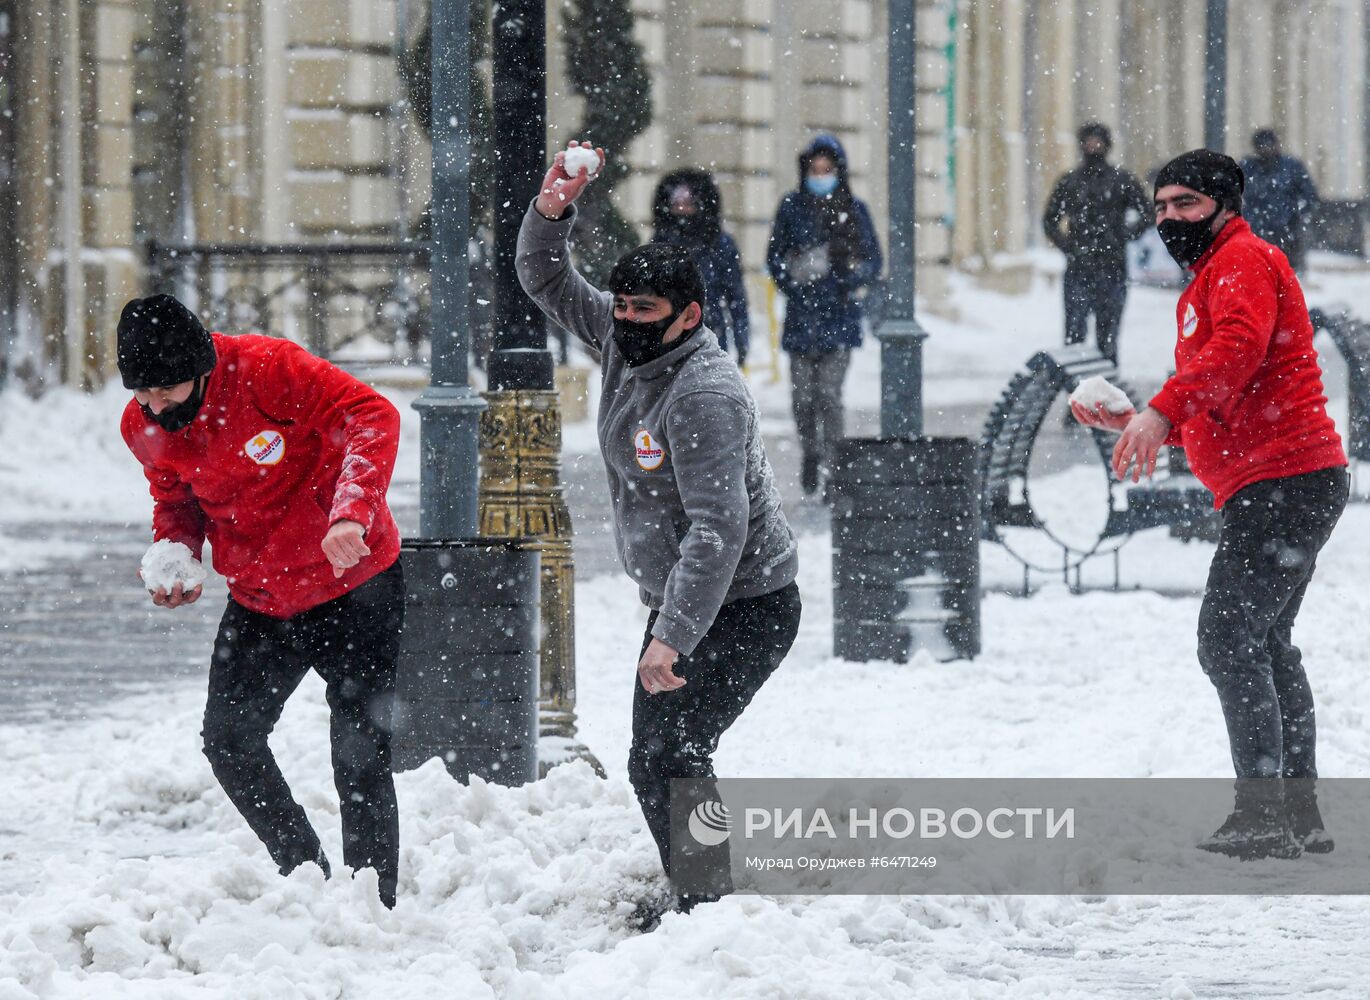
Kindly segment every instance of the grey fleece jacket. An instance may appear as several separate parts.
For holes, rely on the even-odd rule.
[[[573,267],[566,241],[577,217],[573,205],[562,219],[550,222],[530,206],[522,225],[517,248],[517,268],[522,288],[548,316],[601,354],[603,386],[597,422],[598,438],[606,466],[619,554],[627,574],[638,584],[644,603],[659,612],[652,634],[685,656],[692,652],[726,602],[771,593],[790,584],[797,574],[797,544],[785,516],[760,434],[757,409],[737,367],[709,330],[700,328],[668,354],[635,368],[627,365],[613,338],[612,294],[592,287]]]

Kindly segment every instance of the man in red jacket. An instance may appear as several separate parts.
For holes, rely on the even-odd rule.
[[[267,743],[288,698],[311,667],[324,678],[331,715],[332,759],[340,804],[345,864],[376,869],[382,901],[394,906],[398,868],[398,817],[389,744],[396,661],[404,608],[399,533],[385,499],[397,449],[399,415],[376,391],[288,341],[264,336],[209,334],[190,310],[169,295],[129,301],[118,325],[118,362],[124,386],[135,392],[122,417],[121,432],[151,484],[154,537],[184,543],[198,560],[206,540],[231,593],[213,650],[203,731],[204,749],[217,779],[284,874],[308,861],[329,869],[318,837],[290,791]],[[172,608],[198,600],[201,587],[186,591],[180,582],[152,594],[153,603]]]
[[[1162,444],[1182,444],[1193,473],[1212,491],[1223,520],[1200,611],[1197,655],[1216,688],[1227,725],[1237,782],[1236,807],[1226,823],[1199,847],[1241,857],[1287,856],[1332,850],[1314,797],[1315,729],[1312,693],[1291,632],[1318,555],[1345,507],[1349,485],[1344,448],[1328,414],[1311,324],[1299,283],[1282,251],[1255,236],[1240,214],[1244,178],[1235,160],[1217,152],[1196,149],[1169,162],[1156,177],[1154,203],[1159,235],[1176,261],[1195,275],[1177,305],[1176,372],[1142,412],[1118,415],[1072,406],[1078,419],[1093,427],[1122,431],[1112,457],[1117,477],[1151,475]]]

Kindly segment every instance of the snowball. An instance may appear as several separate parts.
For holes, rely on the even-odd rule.
[[[1110,414],[1123,414],[1136,408],[1123,391],[1114,386],[1101,376],[1092,376],[1081,381],[1070,395],[1070,400],[1091,411],[1101,403]]]
[[[564,168],[567,174],[573,177],[577,176],[583,172],[587,172],[592,177],[597,173],[600,163],[598,155],[592,148],[582,147],[570,147],[565,151],[564,162]]]
[[[172,590],[177,582],[181,582],[184,590],[191,590],[203,583],[207,574],[201,562],[194,558],[189,548],[182,543],[164,539],[154,543],[142,557],[141,570],[144,584],[149,591],[154,593],[159,589]]]

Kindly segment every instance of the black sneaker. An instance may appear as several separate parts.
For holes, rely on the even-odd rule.
[[[630,929],[638,933],[649,933],[657,928],[666,913],[677,911],[680,907],[678,899],[668,891],[653,894],[638,900],[632,913],[627,917],[625,922]]]
[[[1301,856],[1303,848],[1299,840],[1295,837],[1288,820],[1281,811],[1272,809],[1240,808],[1230,814],[1220,828],[1197,844],[1200,849],[1244,860],[1255,860],[1267,858],[1295,859]]]
[[[1334,849],[1335,843],[1332,837],[1326,833],[1316,797],[1311,791],[1301,790],[1287,794],[1287,810],[1291,829],[1295,838],[1301,843],[1304,852],[1318,854],[1331,853]]]
[[[802,459],[801,480],[802,489],[806,495],[812,495],[817,491],[819,483],[819,458],[815,455],[804,455]]]

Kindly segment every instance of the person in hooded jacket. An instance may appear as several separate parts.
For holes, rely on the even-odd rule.
[[[1082,159],[1080,164],[1059,179],[1053,189],[1042,217],[1046,238],[1068,258],[1063,283],[1066,345],[1085,343],[1090,314],[1094,315],[1096,343],[1100,352],[1116,364],[1118,332],[1127,294],[1126,245],[1150,228],[1150,206],[1140,183],[1134,175],[1106,162],[1112,143],[1110,130],[1099,122],[1083,124],[1078,133]]]
[[[799,153],[799,187],[784,196],[776,213],[767,254],[768,271],[787,301],[781,347],[789,354],[793,408],[801,450],[801,482],[805,492],[812,495],[830,470],[836,444],[843,436],[842,390],[851,350],[861,345],[863,311],[859,293],[879,277],[884,261],[868,207],[851,192],[847,154],[837,137],[820,133]]]
[[[652,241],[681,247],[687,251],[701,274],[705,286],[704,323],[717,337],[720,345],[726,352],[732,342],[739,367],[745,366],[750,343],[748,306],[739,249],[733,237],[722,230],[721,196],[713,177],[705,171],[689,168],[671,172],[662,178],[654,192]]]
[[[1162,445],[1182,445],[1192,473],[1213,493],[1222,523],[1198,618],[1198,660],[1216,690],[1225,720],[1237,783],[1234,809],[1220,828],[1198,845],[1203,849],[1245,859],[1332,851],[1314,791],[1316,731],[1312,691],[1292,633],[1317,561],[1348,500],[1347,456],[1328,412],[1311,321],[1297,278],[1281,250],[1256,236],[1241,214],[1244,177],[1237,163],[1224,154],[1201,148],[1174,158],[1155,177],[1154,210],[1158,231],[1172,257],[1195,276],[1176,304],[1175,372],[1141,412],[1114,414],[1072,403],[1073,415],[1085,425],[1121,433],[1112,457],[1118,479],[1152,474]]]

